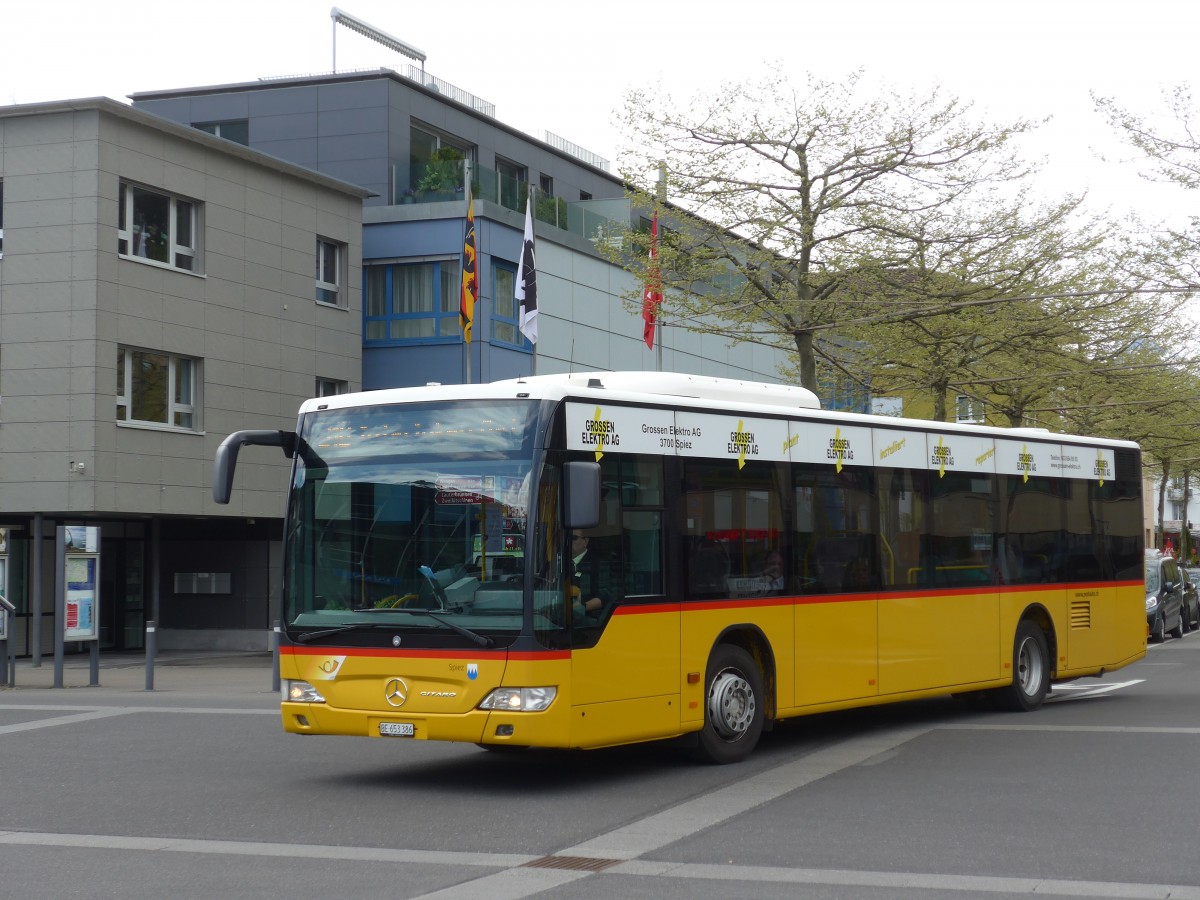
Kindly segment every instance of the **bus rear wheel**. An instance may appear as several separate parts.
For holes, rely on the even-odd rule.
[[[1032,621],[1026,620],[1019,623],[1014,640],[1013,661],[1013,680],[1011,686],[999,690],[996,695],[999,707],[1013,711],[1031,711],[1040,707],[1049,691],[1050,664],[1047,639],[1041,628]]]
[[[695,752],[697,758],[710,763],[725,764],[743,760],[751,753],[760,738],[764,724],[764,704],[762,675],[753,657],[741,647],[720,644],[714,651],[707,666],[704,725],[699,734]]]

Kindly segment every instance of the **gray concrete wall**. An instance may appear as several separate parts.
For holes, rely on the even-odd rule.
[[[361,384],[361,197],[222,150],[222,141],[140,122],[138,117],[85,108],[21,116],[0,114],[0,174],[5,186],[5,241],[0,277],[0,508],[5,514],[115,512],[129,514],[279,516],[288,475],[279,451],[245,453],[233,502],[220,508],[211,501],[211,463],[216,446],[228,433],[243,428],[291,428],[300,402],[313,394],[316,375]],[[115,409],[117,357],[121,345],[195,357],[201,361],[197,431],[118,424]],[[199,203],[202,265],[197,275],[117,256],[118,186],[122,178]],[[316,236],[346,243],[348,262],[343,309],[317,303],[313,278]]]

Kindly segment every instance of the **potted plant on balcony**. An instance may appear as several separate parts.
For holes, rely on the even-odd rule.
[[[461,187],[463,178],[462,169],[463,153],[456,148],[446,146],[439,148],[433,152],[417,185],[417,189],[423,193],[447,193],[452,195],[456,187]]]

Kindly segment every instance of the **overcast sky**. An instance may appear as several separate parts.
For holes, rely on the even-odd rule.
[[[609,0],[591,5],[534,0],[509,5],[474,0],[440,3],[387,0],[337,0],[341,9],[427,53],[426,71],[496,105],[497,118],[540,138],[544,128],[616,163],[622,140],[613,116],[632,87],[659,84],[682,102],[699,90],[767,74],[777,65],[798,84],[808,72],[835,79],[858,67],[905,92],[940,85],[945,95],[973,101],[980,116],[996,121],[1053,116],[1029,145],[1030,157],[1049,157],[1043,191],[1089,190],[1094,207],[1178,222],[1200,199],[1173,188],[1149,185],[1137,178],[1135,166],[1099,161],[1098,154],[1129,157],[1094,110],[1090,90],[1152,118],[1161,115],[1163,89],[1186,81],[1194,70],[1200,27],[1200,4],[1192,0],[861,0],[843,4],[805,0],[747,0],[720,4],[705,0]],[[0,19],[0,104],[104,96],[124,101],[133,92],[257,80],[262,77],[329,72],[333,65],[334,33],[330,0],[231,0],[114,4],[93,0],[9,0]],[[403,71],[411,61],[341,26],[336,33],[337,70],[386,66]]]

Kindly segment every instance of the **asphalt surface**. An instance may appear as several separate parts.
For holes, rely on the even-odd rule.
[[[1200,637],[1199,632],[1152,647],[1145,660],[1105,677],[1057,687],[1043,710],[1030,714],[986,713],[947,697],[791,720],[771,732],[748,761],[735,766],[697,766],[666,743],[588,752],[485,753],[472,745],[287,735],[282,731],[269,653],[162,653],[154,664],[154,691],[145,690],[145,657],[102,654],[96,687],[86,657],[67,657],[61,689],[55,689],[53,660],[19,662],[16,688],[0,689],[0,777],[0,898],[63,900],[69,897],[185,900],[359,897],[398,900],[518,900],[525,897],[720,900],[908,900],[1048,896],[1200,900],[1200,871],[1194,862],[1196,742],[1200,732]]]

